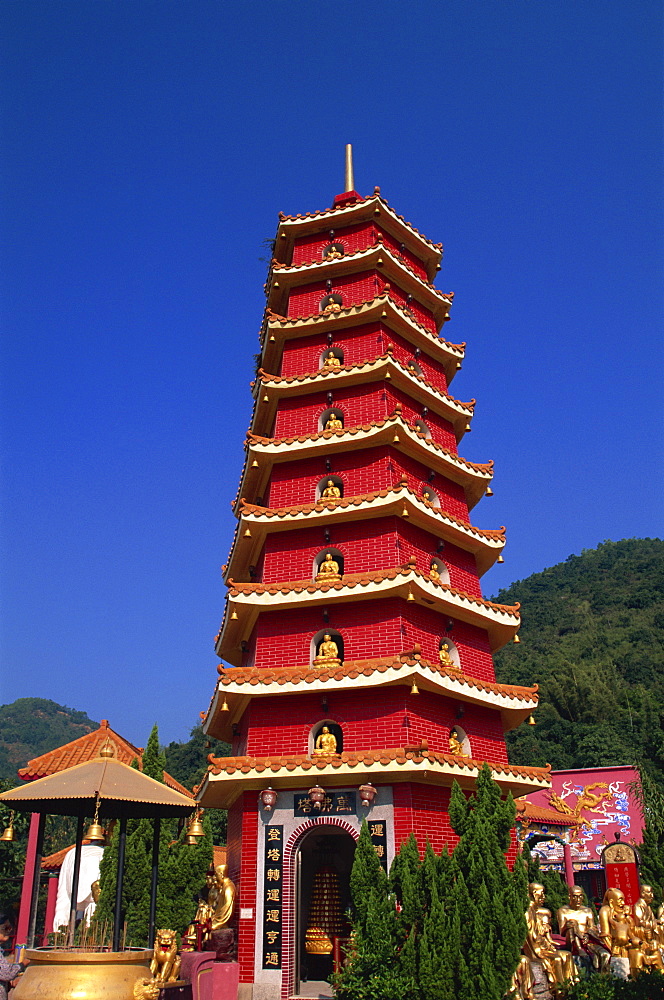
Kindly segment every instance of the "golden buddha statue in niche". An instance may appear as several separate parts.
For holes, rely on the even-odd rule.
[[[314,753],[318,755],[327,754],[333,754],[337,752],[337,742],[336,738],[330,731],[328,726],[323,726],[321,732],[316,739]]]
[[[336,485],[332,479],[328,479],[326,485],[321,494],[321,499],[336,499],[341,497],[341,489]]]
[[[343,423],[341,419],[333,412],[328,419],[325,424],[325,430],[338,430],[343,429]]]
[[[462,739],[460,739],[460,735],[456,729],[451,730],[449,738],[449,743],[450,753],[456,756],[467,756],[464,750]]]
[[[338,646],[329,633],[325,633],[323,639],[318,648],[317,655],[314,661],[316,665],[336,664],[340,663]]]
[[[316,581],[332,581],[340,579],[339,564],[328,551],[319,566]]]
[[[325,260],[331,260],[338,259],[344,256],[344,252],[340,249],[338,245],[331,245],[325,252]]]
[[[540,962],[544,968],[549,984],[555,989],[567,981],[578,982],[578,974],[570,951],[558,950],[551,934],[551,911],[544,906],[545,896],[544,886],[538,883],[531,883],[529,887],[530,904],[526,913],[527,935],[523,949],[524,953],[531,961]]]
[[[442,641],[439,651],[439,659],[441,666],[451,667],[457,669],[459,669],[452,659],[450,653],[450,644],[446,641]]]
[[[440,582],[440,574],[437,563],[433,560],[430,565],[429,576],[432,581],[436,582]]]
[[[341,366],[341,362],[331,349],[326,356],[323,363],[323,368],[334,371],[339,370]],[[332,303],[324,309],[327,312],[340,310],[341,306],[336,303]],[[335,305],[335,309],[331,308]]]

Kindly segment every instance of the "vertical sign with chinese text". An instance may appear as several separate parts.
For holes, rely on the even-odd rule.
[[[387,839],[386,824],[385,820],[375,821],[368,820],[368,824],[371,841],[382,866],[387,872]]]
[[[263,913],[263,955],[262,968],[280,969],[282,964],[282,920],[283,868],[283,826],[268,824],[265,829],[265,851]]]

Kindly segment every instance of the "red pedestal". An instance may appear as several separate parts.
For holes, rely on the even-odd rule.
[[[192,989],[192,1000],[237,1000],[239,973],[239,965],[235,962],[216,962],[213,952],[191,952],[183,953],[180,974],[181,978],[190,981]]]

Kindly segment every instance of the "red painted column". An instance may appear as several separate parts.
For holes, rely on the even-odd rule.
[[[48,946],[48,935],[51,931],[55,914],[56,903],[59,878],[54,875],[50,875],[48,882],[48,887],[46,905],[44,932],[42,944]]]
[[[567,885],[571,887],[575,884],[574,881],[575,876],[573,867],[570,844],[564,843],[563,847],[565,879]]]
[[[34,873],[39,821],[39,813],[32,813],[30,823],[25,865],[21,896],[20,907],[17,924],[16,943],[23,945],[27,943],[32,887]]]

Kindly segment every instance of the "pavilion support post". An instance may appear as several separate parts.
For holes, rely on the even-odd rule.
[[[563,845],[564,865],[565,881],[568,887],[574,886],[575,882],[575,876],[572,859],[570,843],[565,842]]]
[[[30,904],[35,863],[35,855],[40,814],[34,811],[30,818],[28,841],[17,926],[16,943],[22,945],[27,944],[30,919]]]
[[[126,842],[127,820],[126,816],[122,816],[120,820],[118,847],[118,857],[114,919],[113,940],[113,951],[117,953],[120,949],[120,937],[122,921],[122,903]]]
[[[47,897],[44,928],[44,933],[42,939],[42,946],[46,947],[48,944],[48,934],[52,932],[55,915],[56,907],[58,883],[58,877],[55,875],[50,875],[48,881]]]
[[[78,816],[77,823],[75,848],[71,890],[70,909],[68,928],[67,944],[70,948],[73,945],[78,901],[78,888],[79,884],[84,822],[84,816]]]
[[[154,820],[152,854],[151,889],[149,919],[148,942],[148,947],[151,947],[154,941],[156,917],[156,906],[158,879],[159,863],[160,833],[160,818],[158,815]]]
[[[30,906],[30,911],[27,940],[27,948],[33,948],[35,943],[36,927],[39,894],[44,835],[46,817],[46,813],[40,813],[36,836],[36,840]]]

